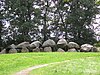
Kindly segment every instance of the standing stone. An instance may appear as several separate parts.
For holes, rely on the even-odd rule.
[[[50,47],[45,47],[44,50],[44,52],[52,52],[52,48]]]

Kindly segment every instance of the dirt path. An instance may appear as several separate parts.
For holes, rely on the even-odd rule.
[[[16,73],[16,74],[13,75],[29,75],[30,71],[31,71],[35,69],[43,67],[48,66],[48,64],[43,64],[45,65],[40,65],[31,67],[21,71]]]
[[[28,69],[22,70],[19,72],[16,73],[16,74],[13,75],[29,75],[30,72],[33,70],[38,68],[41,68],[52,64],[62,63],[62,62],[66,62],[66,61],[62,61],[62,62],[54,62],[54,63],[50,63],[50,64],[37,65],[37,66],[34,66],[26,69]],[[67,60],[68,61],[68,60]]]

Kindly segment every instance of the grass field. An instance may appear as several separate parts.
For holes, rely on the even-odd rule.
[[[43,68],[38,69],[34,70],[29,74],[32,75],[100,75],[100,56],[96,57],[80,58],[82,59],[78,58],[80,59],[74,59],[61,63],[50,65]]]
[[[99,59],[99,60],[95,61],[96,63],[100,63],[100,58],[100,54],[98,53],[66,53],[68,52],[64,53],[58,53],[54,52],[56,53],[28,53],[12,54],[4,54],[0,55],[0,75],[10,75],[15,73],[23,69],[26,69],[27,68],[35,65],[48,63],[57,62],[61,61],[70,60],[69,63],[74,62],[75,60],[75,63],[82,61],[80,60],[78,62],[78,59],[85,59],[88,57],[94,58],[95,60],[95,58]],[[55,67],[55,65],[53,66],[50,68],[51,67],[42,68],[41,72],[43,70],[49,71],[47,70],[46,69],[46,68],[51,69]],[[35,73],[38,73],[38,71],[41,71],[37,69],[34,73],[33,71],[32,74],[36,75],[40,75]],[[52,74],[51,72],[51,75],[59,75],[57,74]],[[68,63],[64,63],[62,64],[67,65]],[[60,65],[62,66],[58,66],[59,68],[64,65]],[[87,60],[83,60],[87,62],[89,61]],[[48,74],[42,74],[45,75],[50,75]],[[92,61],[91,59],[90,61]],[[99,65],[100,67],[100,64]]]

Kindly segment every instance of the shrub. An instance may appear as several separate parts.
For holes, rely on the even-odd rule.
[[[100,47],[100,41],[96,43],[95,42],[94,46],[99,47]]]

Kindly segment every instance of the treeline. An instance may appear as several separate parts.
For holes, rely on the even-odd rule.
[[[89,43],[90,44],[94,44],[96,41],[95,37],[95,33],[93,29],[93,25],[96,14],[99,14],[99,9],[98,7],[100,3],[98,0],[98,2],[94,0],[0,0],[0,47],[5,47],[11,44],[18,44],[25,41],[31,42],[35,40],[44,41],[50,38],[51,38],[56,41],[58,41],[58,38],[61,36],[66,39],[66,40],[75,42],[79,44]]]

